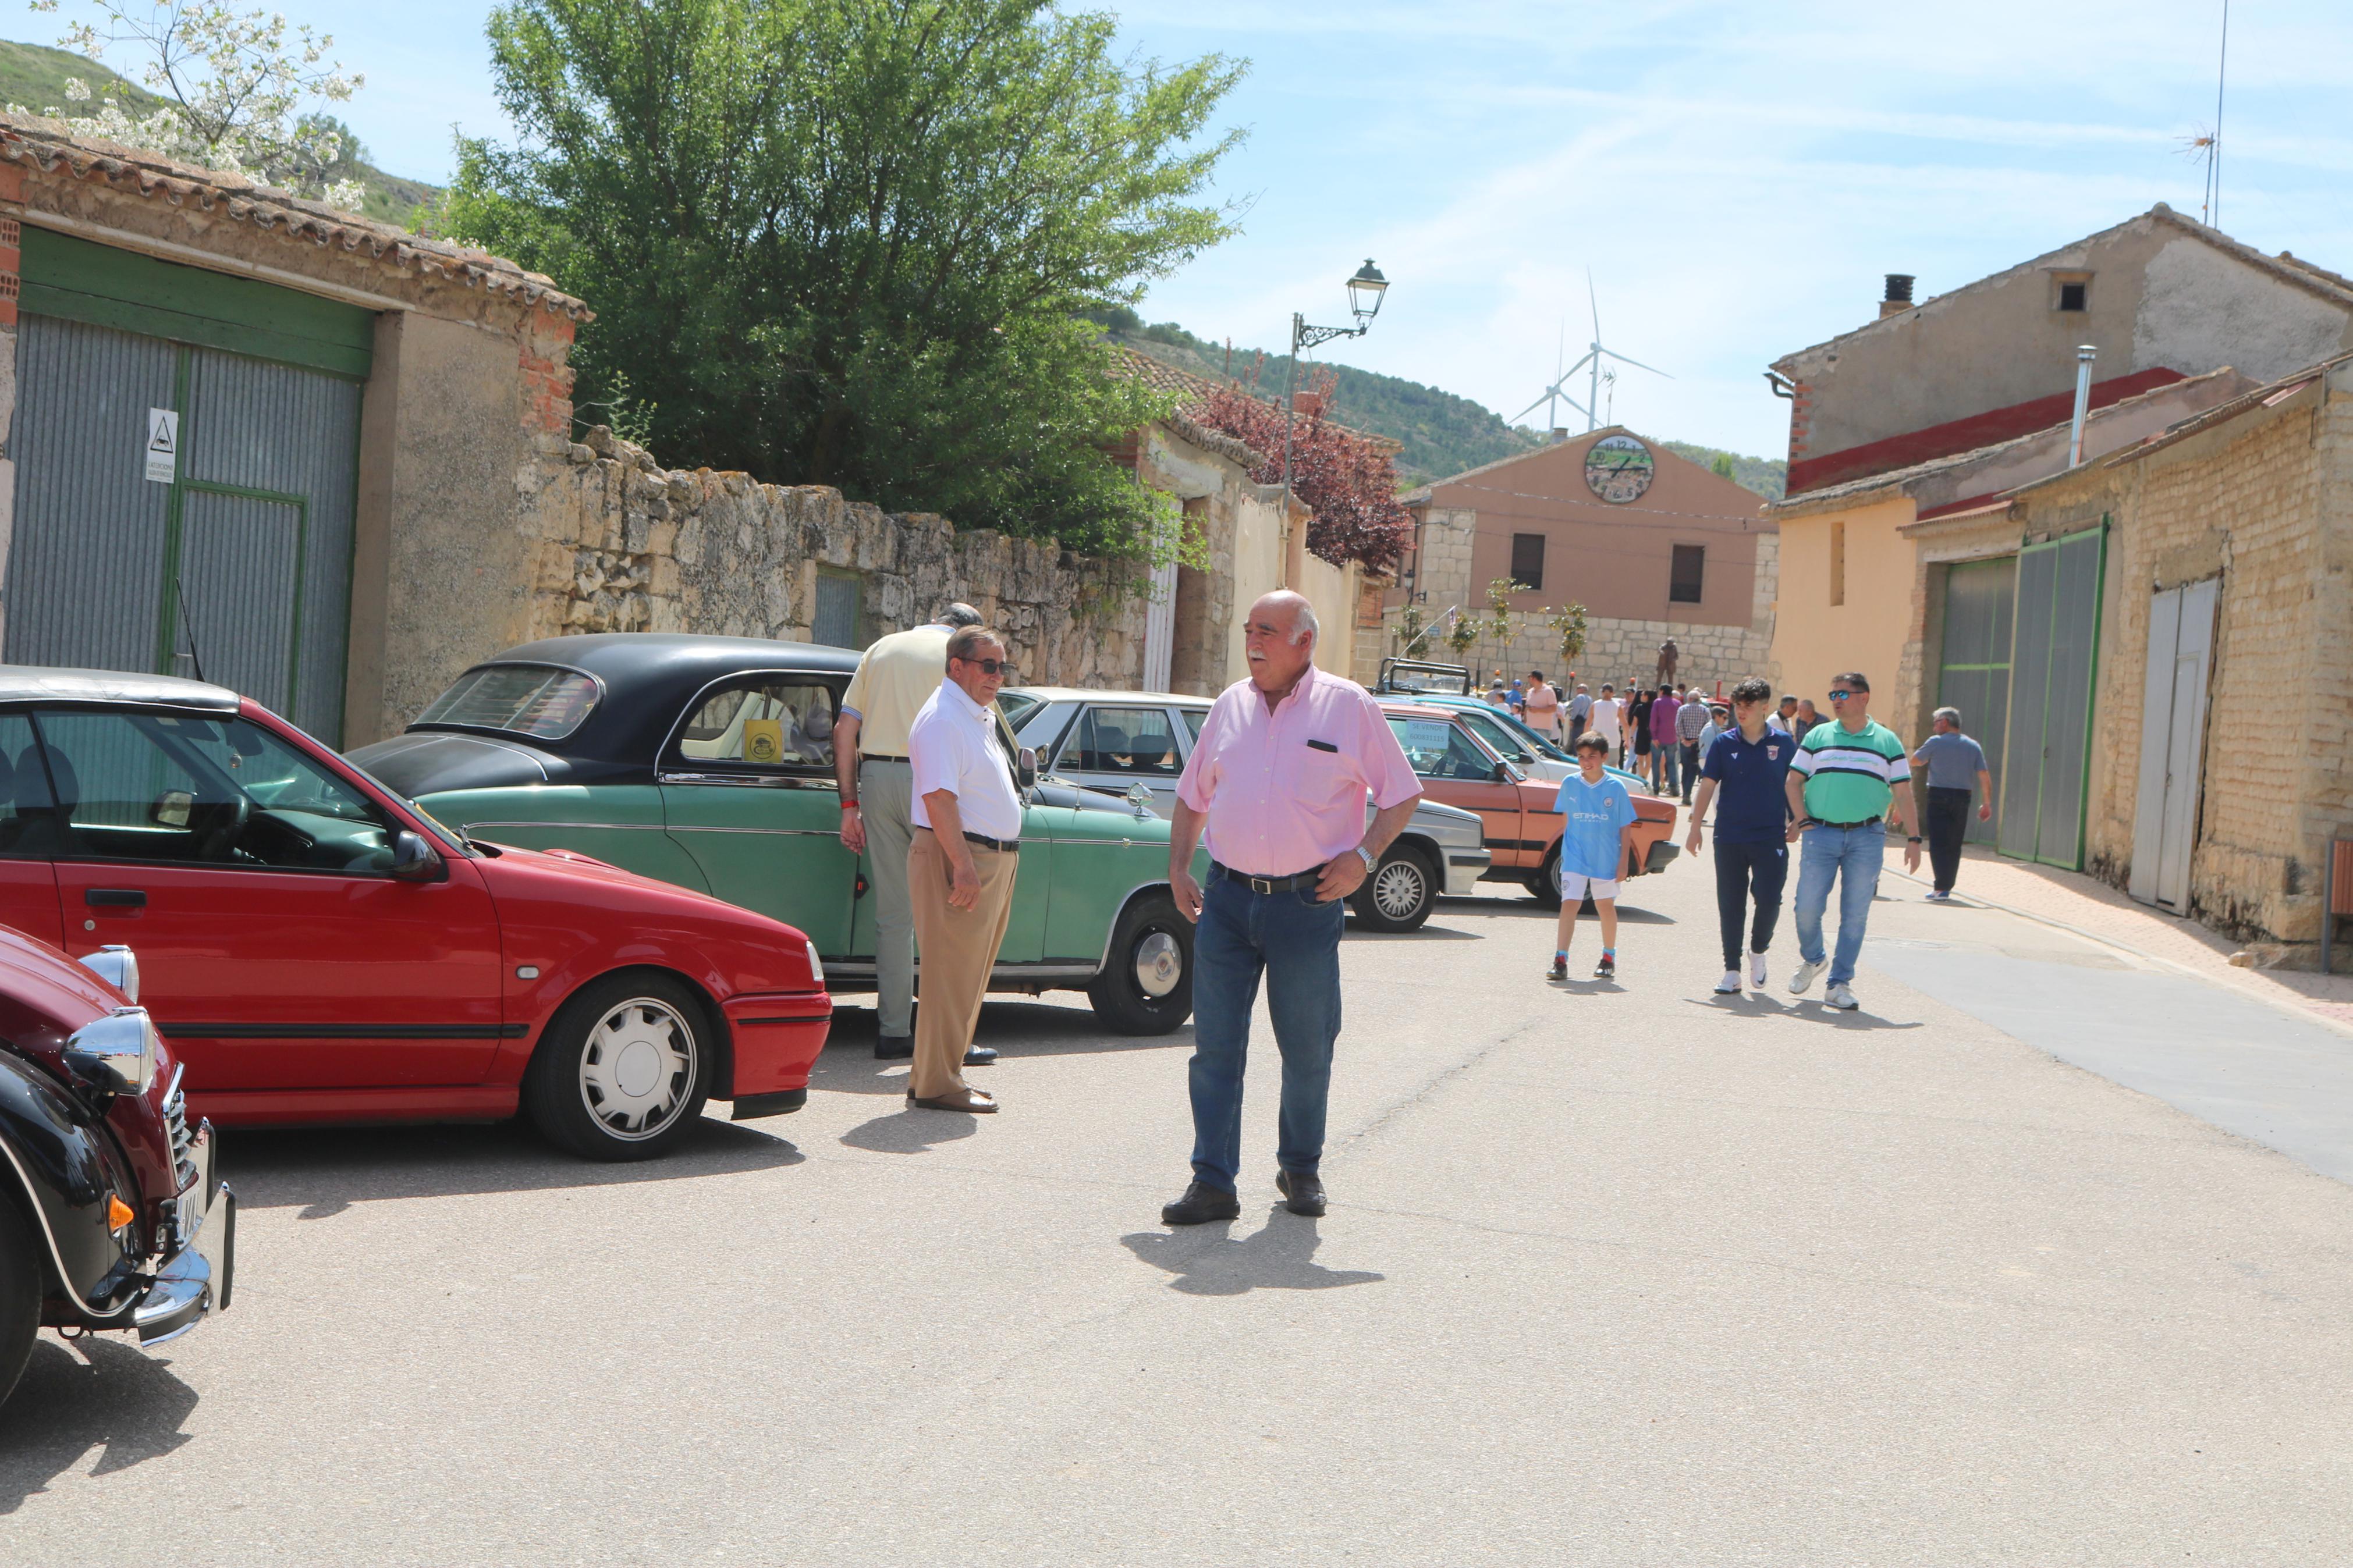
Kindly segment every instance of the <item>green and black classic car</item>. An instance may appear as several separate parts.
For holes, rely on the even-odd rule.
[[[831,738],[836,713],[860,656],[833,647],[753,639],[642,633],[566,637],[516,647],[467,671],[399,736],[354,751],[352,761],[466,837],[533,849],[566,850],[722,898],[797,927],[817,945],[832,991],[872,989],[875,920],[866,865],[840,844]],[[1167,880],[1169,826],[1149,809],[1037,775],[1025,756],[1022,851],[1010,920],[991,988],[1018,993],[1083,989],[1108,1026],[1133,1035],[1168,1033],[1190,1016],[1193,928],[1177,913]]]

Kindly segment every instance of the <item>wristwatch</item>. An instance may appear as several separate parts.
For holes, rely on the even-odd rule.
[[[1377,868],[1378,858],[1360,845],[1354,851],[1362,858],[1368,873]]]
[[[1917,844],[1924,842],[1923,838],[1919,836],[1908,836],[1906,841],[1907,843]]]

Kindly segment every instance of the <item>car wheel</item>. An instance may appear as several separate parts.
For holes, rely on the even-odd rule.
[[[1415,848],[1393,846],[1352,897],[1350,903],[1360,922],[1367,930],[1385,932],[1408,932],[1420,928],[1434,910],[1438,884],[1427,857]]]
[[[0,1402],[5,1402],[19,1380],[37,1336],[44,1277],[42,1261],[35,1247],[32,1231],[15,1202],[0,1196]]]
[[[1179,914],[1172,896],[1164,892],[1138,898],[1126,908],[1116,926],[1106,967],[1092,981],[1087,994],[1098,1016],[1115,1032],[1133,1036],[1163,1035],[1176,1029],[1191,1015],[1193,983],[1193,926]]]
[[[1529,875],[1525,884],[1537,901],[1546,908],[1557,910],[1562,900],[1559,875],[1559,846],[1556,842],[1548,852],[1540,868]]]
[[[533,1123],[554,1143],[584,1158],[618,1162],[657,1157],[679,1142],[699,1120],[709,1094],[716,1043],[701,1001],[681,984],[665,976],[641,973],[608,976],[590,984],[568,1001],[551,1022],[526,1073],[523,1104]]]

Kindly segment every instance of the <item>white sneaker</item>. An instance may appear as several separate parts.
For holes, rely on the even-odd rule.
[[[1753,952],[1748,955],[1749,983],[1753,989],[1763,990],[1767,988],[1767,958],[1765,953]]]
[[[1742,986],[1740,975],[1736,970],[1727,970],[1715,988],[1715,994],[1737,994],[1741,992]]]
[[[1802,994],[1810,988],[1814,981],[1827,966],[1827,960],[1812,962],[1802,962],[1789,981],[1788,989],[1793,994]]]
[[[1825,999],[1829,1005],[1839,1010],[1856,1010],[1860,1005],[1847,984],[1832,984],[1827,990]]]

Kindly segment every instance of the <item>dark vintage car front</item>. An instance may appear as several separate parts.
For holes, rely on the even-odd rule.
[[[47,944],[0,926],[0,1399],[14,1388],[39,1330],[135,1331],[143,1344],[156,1344],[185,1332],[229,1303],[234,1268],[235,1198],[214,1174],[215,1137],[208,1123],[187,1126],[177,1063],[136,999],[136,963],[126,951],[110,950],[79,965]]]

